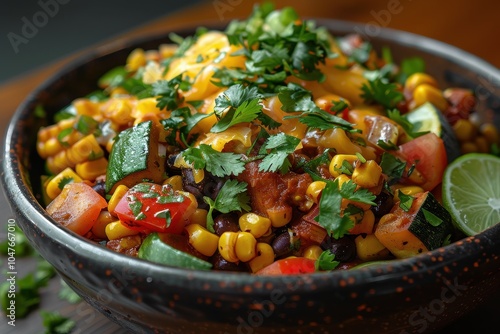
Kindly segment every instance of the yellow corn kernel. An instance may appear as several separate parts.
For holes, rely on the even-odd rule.
[[[437,88],[428,84],[424,83],[416,87],[413,93],[413,97],[414,107],[420,106],[427,102],[429,102],[435,106],[440,110],[443,111],[447,108],[448,104],[447,100],[444,97],[441,91]]]
[[[404,186],[395,190],[393,198],[395,203],[396,202],[399,201],[399,192],[400,190],[403,194],[412,196],[417,194],[420,193],[424,192],[423,188],[422,188],[418,186]]]
[[[107,170],[108,162],[105,157],[101,157],[101,158],[77,164],[75,168],[76,172],[82,179],[89,180],[95,180],[98,176],[105,175]]]
[[[105,233],[108,239],[110,240],[114,240],[129,236],[135,235],[139,233],[139,231],[137,230],[132,229],[123,224],[120,220],[119,220],[107,224],[105,228]]]
[[[44,142],[40,142],[40,140],[37,144],[37,147],[39,155],[43,158],[48,158],[46,157],[52,156],[64,150],[64,148],[60,142],[57,138],[51,138]]]
[[[352,176],[352,180],[358,185],[363,188],[371,188],[377,186],[380,180],[380,177],[382,173],[382,168],[378,165],[376,161],[372,160],[369,160],[364,163],[359,164],[355,167]]]
[[[339,175],[343,174],[340,170],[345,162],[349,164],[348,168],[353,169],[354,167],[355,162],[359,160],[357,156],[353,154],[336,154],[332,159],[329,166],[329,170],[330,174],[334,177],[338,177]]]
[[[129,101],[125,99],[120,98],[116,98],[111,100],[106,104],[106,108],[105,115],[111,119],[115,123],[119,125],[126,125],[135,119],[131,116],[132,112],[132,108]]]
[[[488,153],[490,149],[490,146],[488,141],[485,136],[477,136],[474,140],[474,142],[478,148],[478,152],[483,153]]]
[[[321,247],[317,245],[311,245],[306,248],[303,253],[303,257],[314,260],[317,260],[322,253],[323,251]]]
[[[189,242],[197,251],[206,256],[212,256],[217,250],[218,245],[219,241],[219,237],[205,229],[203,226],[196,224],[190,224],[185,227],[189,240]]]
[[[91,230],[92,232],[97,238],[102,239],[106,239],[107,237],[106,232],[105,230],[107,225],[112,222],[115,221],[116,218],[112,216],[110,212],[106,210],[102,210],[104,211],[101,211],[98,217]]]
[[[248,264],[252,272],[255,273],[261,269],[273,263],[275,258],[275,255],[273,249],[269,244],[265,243],[257,243],[256,248],[256,257],[249,261]]]
[[[226,261],[234,263],[239,261],[239,260],[236,254],[235,248],[238,237],[238,232],[225,232],[219,237],[218,248],[220,254]]]
[[[280,227],[284,226],[290,222],[292,218],[293,214],[293,210],[291,206],[281,206],[283,207],[272,208],[266,209],[266,213],[270,220],[273,227]]]
[[[120,239],[120,248],[126,250],[132,249],[132,248],[140,246],[142,242],[142,240],[140,236],[136,234],[137,235],[128,236],[121,238]]]
[[[370,234],[366,235],[360,235],[355,238],[355,240],[357,255],[362,261],[368,261],[381,260],[387,258],[389,254],[389,252],[385,246],[378,240],[374,234]]]
[[[460,119],[456,121],[457,122],[453,125],[453,129],[456,136],[458,140],[459,141],[463,143],[464,142],[472,141],[476,135],[477,133],[477,129],[473,123],[468,120],[464,119]]]
[[[110,93],[110,97],[114,97],[124,95],[128,95],[128,91],[121,87],[115,87],[117,88],[113,88]]]
[[[57,123],[40,129],[37,135],[37,140],[42,142],[46,141],[51,138],[56,138],[59,134],[62,131],[69,128],[73,127],[75,123],[76,119],[74,118],[70,118],[59,121],[58,123]]]
[[[138,69],[146,64],[146,59],[145,52],[143,49],[137,48],[132,51],[127,58],[126,63],[126,67],[127,71],[132,72],[134,72],[138,70]]]
[[[439,88],[437,81],[431,76],[428,74],[418,72],[420,73],[415,73],[409,76],[405,82],[404,86],[405,90],[409,92],[413,92],[419,85],[423,84],[427,84],[433,87],[438,88]]]
[[[238,234],[235,246],[235,252],[238,259],[243,262],[247,262],[251,260],[256,257],[257,253],[256,252],[256,248],[257,242],[255,238],[251,233],[247,232],[238,232]]]
[[[193,178],[195,182],[195,183],[199,183],[203,181],[205,175],[204,174],[204,170],[202,169],[194,169],[192,170],[193,174]]]
[[[117,205],[121,199],[126,193],[129,189],[127,186],[123,185],[119,185],[115,190],[110,199],[108,203],[108,210],[111,214],[115,215],[114,211]]]
[[[94,135],[91,134],[84,137],[77,142],[66,151],[67,159],[74,165],[90,160],[95,160],[103,156],[104,152],[97,141]]]
[[[46,191],[47,195],[50,199],[54,199],[56,197],[61,193],[63,186],[67,183],[78,182],[82,182],[82,179],[70,168],[66,168],[49,181],[47,185]]]
[[[339,175],[339,176],[334,179],[338,181],[339,190],[341,188],[344,183],[350,181],[351,179],[348,175],[344,174]]]
[[[494,124],[490,123],[485,123],[480,126],[480,133],[487,138],[488,142],[491,144],[498,144],[499,142],[499,134],[497,129]]]
[[[318,198],[322,191],[325,187],[326,186],[326,182],[322,181],[312,181],[314,182],[310,183],[306,190],[306,194],[313,202],[317,204],[319,202]]]
[[[152,97],[153,98],[146,98],[142,99],[137,102],[136,108],[133,109],[131,115],[134,118],[139,118],[147,116],[152,116],[160,114],[160,110],[157,106],[158,102],[157,102],[156,98]]]
[[[183,186],[182,177],[179,175],[175,175],[166,179],[163,183],[163,184],[167,184],[171,185],[174,191],[181,191],[183,190]]]
[[[208,210],[197,208],[189,217],[189,223],[192,224],[197,224],[201,226],[206,227]]]
[[[93,116],[99,114],[99,110],[96,102],[93,101],[85,98],[79,98],[75,100],[72,104],[75,109],[77,114],[82,115]]]
[[[239,221],[239,226],[241,231],[251,233],[255,238],[259,238],[264,235],[268,232],[271,226],[271,220],[268,218],[249,212],[251,213],[246,213],[240,216]]]

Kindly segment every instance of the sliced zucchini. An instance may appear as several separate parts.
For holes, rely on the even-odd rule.
[[[380,242],[394,255],[398,258],[404,258],[411,257],[430,250],[443,246],[453,233],[453,224],[450,214],[441,205],[430,192],[418,193],[414,198],[410,208],[406,211],[399,206],[399,202],[396,203],[390,213],[381,218],[375,230],[375,235]]]
[[[404,115],[404,116],[409,122],[413,124],[413,132],[432,132],[442,138],[446,149],[448,162],[455,160],[460,154],[460,146],[453,130],[451,126],[440,110],[432,104],[428,102],[419,107]]]

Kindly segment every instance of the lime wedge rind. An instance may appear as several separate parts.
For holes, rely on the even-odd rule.
[[[487,154],[475,153],[471,153],[460,157],[451,163],[446,170],[443,179],[443,204],[452,216],[456,227],[469,236],[479,233],[500,222],[500,158]]]

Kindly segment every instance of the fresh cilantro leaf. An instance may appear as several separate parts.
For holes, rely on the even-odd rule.
[[[76,324],[73,320],[62,316],[57,312],[50,312],[43,310],[39,312],[43,320],[43,324],[45,328],[45,334],[67,334],[71,333]]]
[[[384,152],[381,158],[380,167],[382,168],[382,172],[389,177],[389,183],[391,183],[398,180],[402,177],[406,167],[406,162],[402,161],[391,154]]]
[[[160,110],[165,109],[169,110],[173,110],[177,109],[179,104],[183,102],[183,98],[180,96],[179,91],[180,89],[187,90],[187,87],[184,86],[188,84],[188,82],[182,79],[182,74],[180,74],[168,81],[166,80],[160,80],[153,83],[151,93],[153,96],[157,96],[157,106]]]
[[[236,109],[232,108],[211,128],[210,132],[218,133],[226,130],[234,125],[241,123],[250,122],[256,119],[262,111],[262,106],[259,101],[259,99],[253,99],[255,100],[246,101],[239,105]]]
[[[381,139],[380,138],[377,142],[377,145],[381,148],[387,151],[394,150],[399,150],[399,148],[397,145],[390,141],[388,142],[386,142]]]
[[[216,133],[221,132],[236,124],[246,122],[250,122],[256,119],[262,112],[262,106],[260,103],[261,96],[256,87],[247,87],[238,84],[230,87],[216,98],[215,103],[214,111],[219,120],[211,129],[211,131]]]
[[[88,135],[94,133],[98,130],[99,130],[99,122],[90,116],[86,115],[80,115],[77,119],[76,124],[75,122],[74,128],[79,132],[85,135]]]
[[[183,107],[172,111],[169,118],[160,120],[160,122],[164,128],[169,133],[165,139],[171,145],[177,146],[183,144],[187,147],[190,143],[188,142],[188,138],[191,131],[200,121],[212,115],[213,114],[209,114],[197,113],[191,114],[191,109],[187,107]],[[181,142],[177,141],[180,140]]]
[[[399,110],[397,109],[391,109],[393,110],[388,110],[387,113],[388,117],[393,120],[402,127],[405,131],[410,137],[415,138],[425,134],[429,132],[415,132],[414,129],[414,124],[411,123],[406,117],[402,116]]]
[[[262,154],[266,154],[265,156],[259,165],[259,170],[265,172],[275,172],[279,170],[282,174],[287,173],[291,165],[288,159],[288,155],[294,152],[297,146],[300,142],[299,138],[282,133],[277,134],[269,137],[263,145],[259,153]]]
[[[357,189],[356,191],[357,185],[351,180],[343,183],[339,191],[342,197],[348,200],[367,204],[372,205],[377,205],[373,201],[375,200],[376,196],[371,192],[368,189],[362,188]]]
[[[301,112],[301,114],[284,117],[287,119],[290,118],[298,118],[299,121],[313,128],[317,128],[321,130],[325,130],[335,128],[341,128],[348,131],[355,131],[352,124],[337,116],[331,114],[321,109],[313,102],[311,92],[298,85],[292,83],[285,87],[279,88],[278,97],[282,105],[282,110],[286,112]]]
[[[402,92],[398,89],[398,85],[394,83],[389,82],[382,78],[378,77],[373,80],[369,80],[367,85],[365,82],[362,87],[363,92],[361,96],[367,103],[377,102],[386,108],[394,108],[398,102],[400,102],[404,97]]]
[[[400,72],[398,77],[398,81],[403,84],[409,76],[410,76],[415,73],[424,73],[425,71],[425,62],[422,58],[418,57],[409,57],[411,58],[407,58],[403,59],[400,65]]]
[[[237,176],[245,169],[245,163],[241,159],[241,155],[230,152],[219,152],[215,150],[210,146],[202,143],[198,148],[191,147],[183,151],[182,155],[186,161],[193,164],[194,168],[199,169],[204,169],[216,176],[221,177],[232,175]]]
[[[71,177],[63,177],[58,184],[58,188],[62,190],[64,187],[64,186],[73,182],[74,182],[74,179]]]
[[[69,147],[69,142],[68,144],[67,137],[73,132],[73,128],[69,127],[71,128],[68,128],[61,130],[57,136],[57,138],[60,144],[65,147]]]
[[[312,177],[313,180],[317,181],[322,180],[317,168],[321,165],[329,165],[331,160],[329,152],[329,148],[321,154],[313,159],[308,161],[304,159],[299,161],[297,168],[301,168]]]
[[[428,223],[435,227],[439,226],[443,221],[442,219],[435,215],[431,212],[425,209],[422,209],[423,213],[425,218]]]
[[[398,197],[400,201],[399,207],[405,211],[406,212],[408,212],[413,204],[414,198],[413,196],[404,194],[401,190],[398,190]]]
[[[249,205],[249,198],[246,192],[247,188],[247,184],[244,182],[239,182],[236,180],[228,180],[220,190],[215,200],[213,200],[205,195],[204,200],[209,206],[209,211],[207,215],[207,229],[212,232],[215,233],[213,226],[214,223],[213,218],[213,211],[215,210],[225,214],[234,211],[249,211],[252,209]]]
[[[65,281],[61,279],[60,281],[61,283],[61,287],[58,294],[58,297],[62,300],[68,301],[69,303],[74,304],[82,300],[80,296],[73,290],[69,287]]]
[[[332,250],[326,250],[324,251],[323,251],[315,262],[315,269],[318,271],[327,271],[335,269],[340,263],[339,261],[335,261],[335,254],[330,251]]]
[[[14,255],[19,258],[33,255],[35,252],[31,246],[23,231],[19,227],[18,225],[15,225],[14,232],[6,232],[7,239],[0,243],[0,254],[7,256],[11,256]],[[10,254],[13,249],[14,254]],[[12,248],[12,244],[14,244]],[[4,226],[7,227],[7,225]]]

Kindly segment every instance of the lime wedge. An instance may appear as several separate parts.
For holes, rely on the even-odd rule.
[[[500,222],[500,158],[487,154],[473,153],[469,153],[458,158],[449,165],[445,171],[442,185],[443,195],[443,204],[452,216],[457,227],[467,235],[470,236],[479,233]]]

